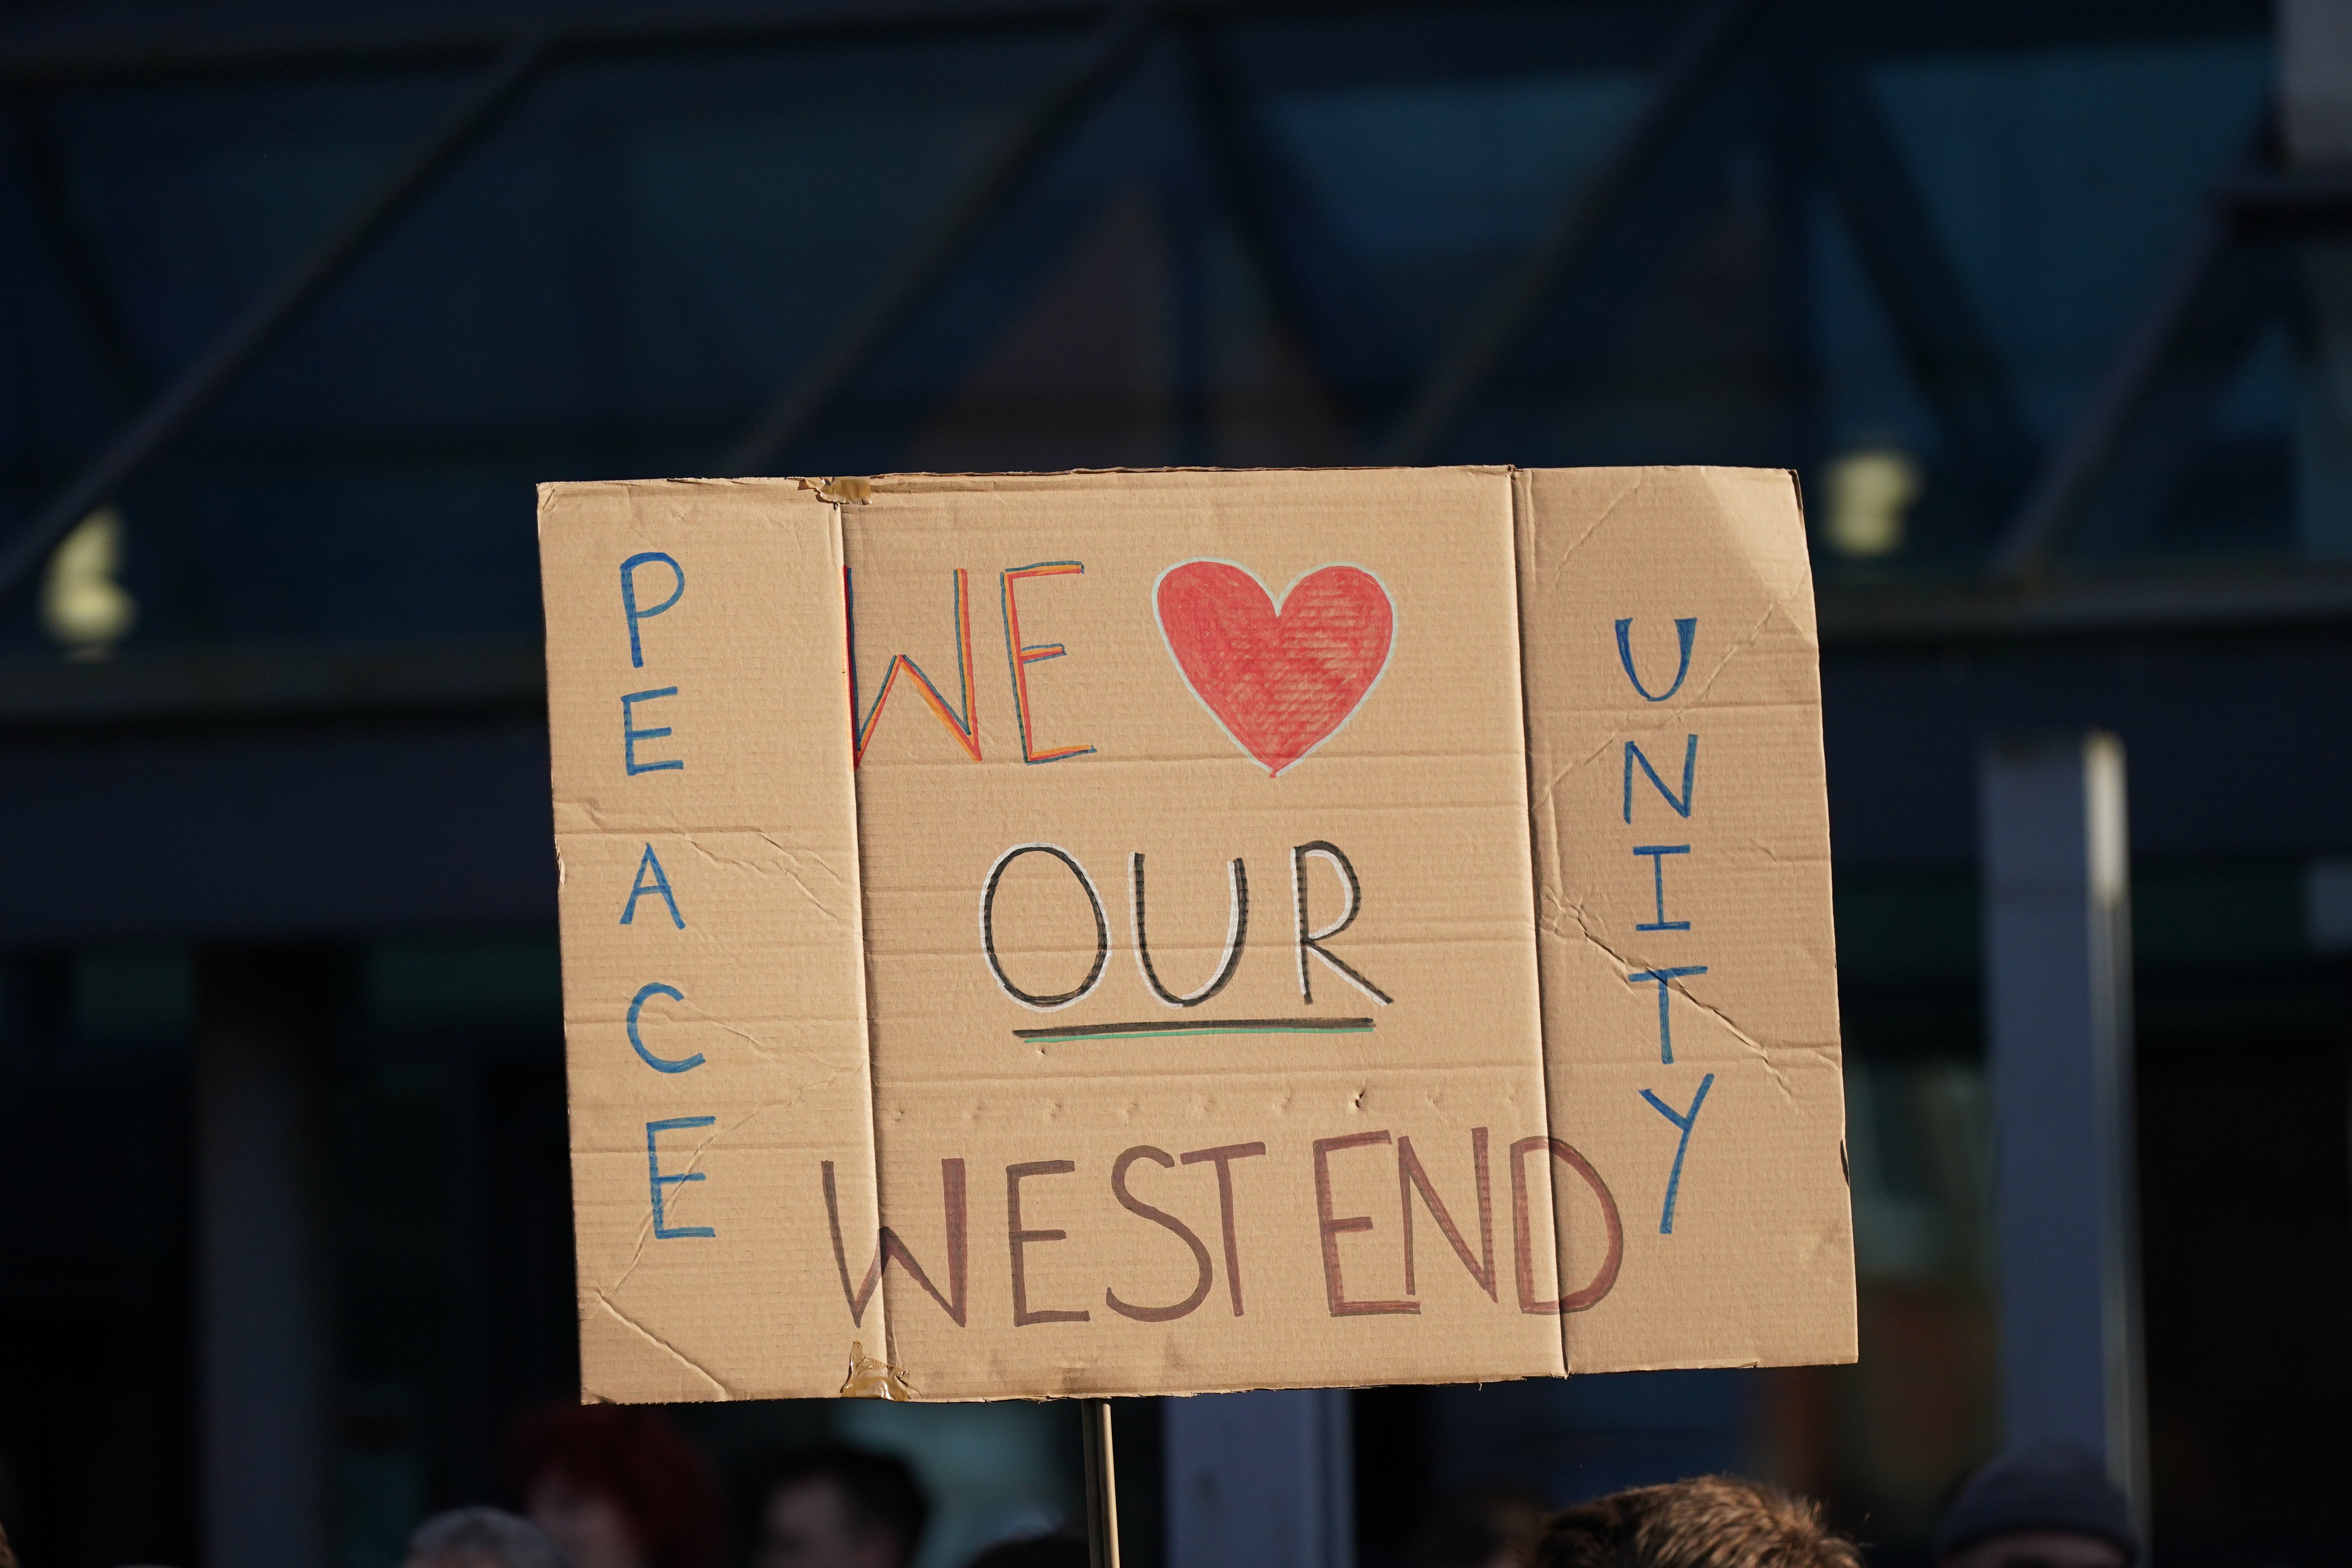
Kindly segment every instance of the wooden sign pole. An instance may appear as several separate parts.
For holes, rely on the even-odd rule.
[[[1112,1433],[1111,1405],[1108,1399],[1087,1398],[1080,1401],[1085,1461],[1087,1514],[1087,1536],[1091,1568],[1119,1568],[1117,1496]]]

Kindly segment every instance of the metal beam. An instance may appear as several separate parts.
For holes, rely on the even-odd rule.
[[[0,661],[0,740],[141,731],[292,730],[362,718],[383,722],[508,717],[534,722],[545,706],[544,651],[537,637],[442,640],[394,646],[303,645],[124,650],[108,660],[81,662],[43,658]],[[1820,629],[1826,654],[1894,655],[1992,644],[2181,637],[2261,632],[2352,634],[2352,572],[2302,569],[2234,575],[2135,574],[2021,593],[1979,586],[1881,584],[1853,589],[1824,582],[1817,591]]]
[[[0,737],[127,730],[168,730],[335,723],[359,717],[379,721],[474,716],[534,719],[545,710],[545,657],[541,641],[532,638],[457,638],[400,646],[300,645],[272,647],[205,647],[167,651],[131,648],[105,660],[14,659],[0,662]]]
[[[2264,175],[2273,129],[2267,113],[2240,173],[2218,186],[2172,276],[2126,341],[2097,395],[2029,489],[1991,556],[1990,574],[1997,581],[2026,582],[2044,574],[2065,534],[2075,526],[2128,443],[2158,408],[2168,374],[2193,356],[2200,374],[2168,400],[2172,431],[2137,483],[2143,496],[2163,489],[2184,455],[2181,436],[2203,416],[2257,323],[2263,303],[2261,282],[2241,243],[2243,227],[2325,214],[2335,203],[2336,181],[2305,182]]]
[[[176,23],[145,29],[32,27],[21,24],[0,37],[0,85],[86,88],[457,68],[492,63],[522,38],[540,36],[564,57],[640,57],[647,54],[797,46],[914,37],[1082,26],[1100,16],[1099,0],[1009,0],[1004,4],[958,4],[953,0],[821,0],[815,4],[607,7],[555,22],[538,13],[469,8],[464,16],[337,26],[284,19],[228,25]]]
[[[1207,1394],[1163,1401],[1169,1568],[1353,1568],[1355,1554],[1350,1394],[1345,1389],[1307,1389]]]
[[[1665,60],[1649,99],[1591,180],[1561,206],[1533,255],[1495,295],[1455,348],[1428,378],[1391,438],[1389,460],[1399,463],[1424,462],[1501,364],[1540,305],[1559,282],[1588,258],[1633,200],[1691,117],[1691,110],[1717,84],[1773,0],[1706,0]]]
[[[543,9],[474,7],[461,16],[324,26],[291,8],[263,20],[184,20],[135,29],[110,16],[104,23],[34,26],[22,21],[0,33],[0,86],[105,87],[457,67],[490,62],[523,34],[549,25]],[[909,42],[1027,30],[1083,28],[1100,16],[1097,0],[806,0],[798,4],[613,5],[564,19],[552,36],[561,55],[609,58],[869,41]],[[2270,8],[2255,0],[2141,0],[2136,4],[2053,6],[2040,0],[1981,0],[1965,6],[1849,5],[1832,24],[1851,47],[1868,55],[1997,51],[2107,42],[2268,36]],[[1458,17],[1472,6],[1454,0],[1172,0],[1169,21],[1337,17],[1422,11]],[[1529,0],[1487,0],[1480,11],[1529,10]],[[1480,66],[1517,68],[1488,58]]]
[[[0,599],[4,599],[32,574],[51,547],[79,521],[131,481],[268,352],[478,140],[535,79],[549,57],[544,35],[535,35],[514,43],[465,103],[306,260],[265,294],[50,499],[0,553]]]
[[[997,216],[1028,183],[1063,138],[1138,58],[1152,36],[1156,7],[1142,2],[1118,5],[1099,27],[1078,68],[1040,100],[959,195],[913,255],[802,374],[758,415],[729,459],[730,472],[751,473],[782,457],[950,275]]]
[[[2021,505],[1993,552],[1990,570],[1995,579],[2022,581],[2042,574],[2062,537],[2072,524],[2154,392],[2158,379],[2191,334],[2234,245],[2229,223],[2219,214],[2208,214],[2158,302],[2129,336],[2091,407],[2051,458]]]
[[[295,949],[206,950],[198,956],[196,1045],[193,1069],[199,1422],[204,1560],[215,1564],[268,1563],[276,1568],[326,1568],[337,1556],[332,1537],[336,1393],[330,1229],[324,1212],[327,1082],[333,1047],[330,953]]]
[[[1186,36],[1193,89],[1212,170],[1279,318],[1300,340],[1362,432],[1400,395],[1405,385],[1406,355],[1374,288],[1329,225],[1319,199],[1265,121],[1262,110],[1237,79],[1224,47],[1206,27],[1195,26]]]
[[[135,405],[152,394],[152,378],[131,330],[99,247],[78,210],[68,188],[64,159],[46,102],[28,99],[16,104],[13,121],[32,206],[63,285],[105,365],[115,392],[126,405]]]
[[[2224,181],[2214,192],[2214,201],[2237,222],[2248,227],[2336,226],[2352,221],[2352,174],[2332,170],[2266,171],[2246,173]]]
[[[2304,568],[2224,575],[2209,567],[2185,573],[2137,573],[2030,586],[1877,583],[1860,588],[1821,584],[1817,595],[1821,635],[1825,652],[1927,650],[1985,644],[2314,630],[2352,631],[2352,573]]]
[[[2128,838],[2123,745],[2101,731],[1991,741],[1980,759],[1980,810],[1989,1054],[1994,1116],[1995,1204],[2000,1241],[2000,1378],[2004,1445],[2013,1449],[2056,1439],[2078,1443],[2098,1455],[2131,1502],[2143,1540],[2148,1524],[2148,1488],[2137,1221]]]
[[[68,157],[58,140],[49,103],[35,96],[16,104],[15,125],[37,223],[46,237],[60,281],[102,363],[116,407],[110,417],[132,415],[155,395],[155,379],[100,247],[70,190]],[[162,545],[163,576],[184,629],[202,636],[215,629],[211,598],[195,548],[177,510],[169,504],[151,505],[142,521]],[[26,489],[44,492],[60,478],[55,464],[39,463],[25,478]]]
[[[1990,518],[2003,517],[2030,476],[2037,447],[1995,341],[1955,262],[1894,132],[1860,68],[1845,60],[1818,73],[1821,170],[1917,386],[1948,433],[1964,480]]]

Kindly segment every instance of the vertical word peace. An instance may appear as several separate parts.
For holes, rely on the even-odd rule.
[[[650,668],[645,623],[671,610],[684,596],[687,577],[679,562],[665,552],[645,552],[629,556],[620,565],[620,595],[632,672]],[[675,684],[622,694],[621,757],[625,779],[684,772],[688,763],[672,726],[641,710],[678,696]],[[714,1226],[671,1225],[664,1206],[667,1189],[706,1179],[699,1170],[663,1170],[662,1136],[715,1126],[715,1115],[657,1119],[645,1123],[653,1235],[659,1239],[712,1237]],[[621,925],[654,931],[686,929],[687,921],[675,889],[650,840],[645,846],[618,918]],[[648,1005],[656,1002],[685,1003],[684,992],[665,981],[648,980],[635,991],[625,1014],[625,1038],[645,1068],[667,1076],[688,1073],[705,1064],[701,1052],[677,1058],[647,1046],[644,1033]],[[641,597],[646,589],[667,591],[653,603]],[[659,781],[650,781],[635,788],[659,788]]]

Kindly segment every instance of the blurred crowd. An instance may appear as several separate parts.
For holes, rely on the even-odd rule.
[[[516,1509],[463,1507],[428,1518],[412,1534],[404,1568],[721,1568],[728,1538],[720,1489],[709,1461],[657,1409],[602,1405],[547,1409],[517,1430],[509,1469]],[[1751,1479],[1713,1475],[1617,1492],[1553,1512],[1537,1497],[1507,1489],[1482,1489],[1456,1497],[1433,1515],[1415,1551],[1416,1568],[1864,1568],[1862,1548],[1827,1526],[1817,1503]],[[2053,1443],[2003,1456],[1978,1472],[1952,1504],[1937,1543],[1937,1568],[2137,1568],[2143,1553],[2125,1500],[2089,1452]],[[800,1452],[768,1468],[751,1500],[747,1568],[915,1568],[925,1542],[930,1507],[912,1470],[896,1456],[831,1445]],[[1061,1531],[1003,1541],[978,1552],[963,1568],[1090,1568],[1090,1548],[1081,1536]],[[0,1532],[0,1568],[19,1568],[4,1532]]]

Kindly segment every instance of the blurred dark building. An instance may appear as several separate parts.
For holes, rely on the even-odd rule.
[[[425,1509],[492,1495],[511,1415],[575,1388],[565,1137],[531,483],[561,478],[1181,464],[1727,463],[1799,469],[1816,535],[1863,1300],[1859,1366],[1359,1394],[1356,1525],[1366,1563],[1405,1563],[1446,1497],[1507,1484],[1554,1500],[1701,1468],[1745,1468],[1821,1491],[1888,1563],[1921,1562],[1937,1510],[1998,1434],[1974,796],[1979,737],[2027,725],[2102,724],[2129,748],[2136,869],[2140,1178],[2157,1553],[2169,1563],[2335,1561],[2352,1368],[2338,1319],[2352,1281],[2352,25],[2326,5],[2212,0],[1186,1],[1110,11],[1073,0],[819,0],[264,5],[18,0],[0,23],[0,795],[10,846],[0,945],[0,1514],[34,1568],[248,1561],[377,1568]],[[691,1415],[722,1455],[827,1428],[822,1410]],[[959,1426],[963,1450],[1044,1475],[1073,1452],[1062,1437]],[[1058,1483],[980,1469],[971,1492],[1051,1513]],[[307,1503],[228,1518],[262,1475]]]

